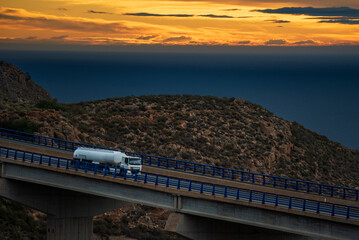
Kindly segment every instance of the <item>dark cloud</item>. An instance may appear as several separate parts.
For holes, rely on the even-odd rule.
[[[152,13],[141,12],[137,13],[125,13],[122,15],[134,16],[151,17],[192,17],[195,15],[191,14],[158,14]]]
[[[32,40],[37,39],[37,36],[30,36],[24,39],[28,40]]]
[[[171,37],[164,40],[162,41],[165,42],[180,42],[189,40],[193,39],[190,37],[184,36],[181,36],[177,37]]]
[[[58,10],[63,11],[67,11],[69,9],[65,8],[58,8]]]
[[[278,40],[269,40],[264,43],[267,45],[280,45],[288,43],[286,41],[281,39],[276,39]]]
[[[316,18],[306,18],[309,19],[316,19],[320,20],[319,23],[333,23],[346,24],[350,24],[355,25],[359,24],[359,17],[320,17]]]
[[[293,43],[296,44],[300,45],[303,44],[314,44],[316,43],[312,40],[306,40],[304,41],[300,41]]]
[[[232,9],[223,9],[223,11],[239,11],[242,9],[234,8]]]
[[[251,42],[249,41],[241,41],[237,42],[237,44],[249,44]]]
[[[141,36],[135,39],[143,40],[147,40],[157,37],[157,35],[152,35],[148,36]]]
[[[233,16],[223,15],[216,15],[212,14],[209,14],[205,15],[197,15],[202,17],[217,18],[233,18]]]
[[[333,23],[348,24],[355,25],[359,24],[359,20],[347,19],[343,18],[341,19],[334,19],[322,20],[318,22],[321,23]]]
[[[265,21],[270,21],[274,23],[290,23],[290,21],[284,20],[278,20],[272,19],[274,20],[267,20]]]
[[[62,35],[60,36],[56,36],[50,38],[53,40],[60,40],[64,39],[68,37],[68,35]]]
[[[354,17],[359,17],[359,9],[356,9],[348,7],[338,7],[324,8],[302,7],[286,7],[282,8],[274,9],[252,10],[255,11],[264,13],[279,14],[287,14],[298,15],[319,16],[333,16]]]
[[[101,11],[88,10],[88,13],[99,14],[108,14],[112,15],[114,13]]]

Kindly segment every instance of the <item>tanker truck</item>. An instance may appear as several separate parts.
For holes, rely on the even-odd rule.
[[[75,151],[73,155],[73,160],[78,160],[82,163],[88,162],[98,164],[105,164],[113,167],[108,169],[112,172],[114,171],[114,167],[118,167],[118,173],[126,171],[127,174],[133,174],[137,172],[141,171],[142,167],[141,162],[141,158],[137,157],[129,156],[121,152],[108,150],[97,149],[78,147]]]

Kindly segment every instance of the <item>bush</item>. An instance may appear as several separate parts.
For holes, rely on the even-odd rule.
[[[41,100],[35,104],[35,107],[43,109],[48,109],[63,110],[63,106],[55,100]]]
[[[33,133],[38,131],[39,126],[35,123],[25,119],[18,119],[14,120],[6,120],[0,121],[0,127],[14,130],[19,131],[30,133]]]

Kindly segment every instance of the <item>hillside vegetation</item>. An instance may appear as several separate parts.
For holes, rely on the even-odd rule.
[[[149,154],[257,172],[351,187],[357,187],[357,180],[359,176],[359,152],[345,147],[307,129],[295,122],[291,122],[281,119],[262,107],[241,99],[200,96],[159,95],[157,96],[127,97],[72,104],[62,104],[50,101],[46,104],[36,105],[18,104],[6,104],[0,112],[5,118],[1,124],[18,119],[28,120],[29,127],[36,128],[37,133],[60,138]]]

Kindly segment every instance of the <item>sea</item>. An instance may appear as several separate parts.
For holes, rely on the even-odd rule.
[[[325,52],[313,53],[309,51],[303,52],[242,52],[161,52],[61,51],[0,50],[0,60],[5,60],[21,68],[24,72],[28,72],[34,81],[46,89],[55,98],[60,102],[69,103],[127,96],[155,95],[160,94],[181,94],[209,95],[221,97],[239,97],[260,105],[279,116],[290,121],[295,121],[310,129],[350,148],[359,149],[359,52]]]

